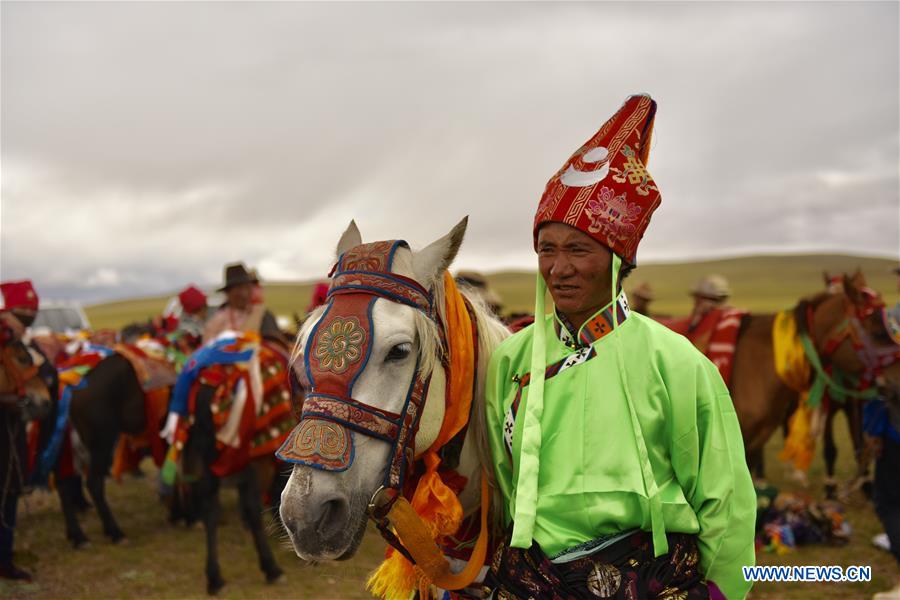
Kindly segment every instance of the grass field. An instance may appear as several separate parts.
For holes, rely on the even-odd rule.
[[[37,491],[21,503],[16,542],[17,560],[36,574],[36,584],[12,586],[0,582],[0,598],[20,599],[71,598],[201,598],[205,596],[205,540],[202,528],[188,529],[166,525],[164,509],[156,500],[154,476],[108,483],[108,493],[113,510],[129,538],[125,545],[112,545],[103,536],[100,522],[93,510],[81,519],[93,546],[74,552],[65,540],[63,522],[56,495]],[[316,567],[302,566],[273,532],[272,541],[278,561],[287,574],[287,582],[274,586],[267,586],[258,568],[249,533],[242,527],[237,511],[236,490],[223,490],[225,524],[220,530],[220,553],[226,585],[223,598],[367,598],[363,585],[367,574],[379,563],[384,547],[376,533],[369,532],[357,557],[348,562],[324,564]],[[807,546],[783,556],[759,552],[758,564],[833,565],[871,565],[874,574],[872,583],[757,584],[751,598],[772,599],[869,598],[873,592],[889,588],[896,570],[892,556],[871,546],[870,538],[881,530],[871,506],[859,492],[848,501],[846,515],[854,531],[849,545],[841,547]],[[782,489],[821,497],[822,460],[818,457],[811,468],[811,486],[807,491],[788,481],[776,457],[782,442],[774,438],[767,447],[770,481]],[[849,478],[854,469],[846,426],[840,416],[837,428],[840,451],[838,469],[840,478]]]
[[[155,477],[108,484],[109,500],[130,543],[113,547],[102,535],[99,520],[92,511],[82,520],[93,547],[76,553],[66,542],[57,496],[38,491],[22,502],[17,533],[17,559],[37,574],[36,584],[15,587],[0,583],[0,598],[203,598],[205,588],[204,567],[205,545],[202,529],[168,527],[164,511],[155,498]],[[659,312],[686,314],[691,303],[685,291],[698,277],[715,271],[728,277],[734,289],[733,304],[759,311],[770,311],[790,306],[800,297],[822,289],[821,270],[849,271],[862,266],[871,286],[883,292],[888,303],[897,301],[896,284],[889,270],[895,263],[888,260],[833,256],[795,256],[734,259],[704,263],[640,266],[626,288],[646,279],[654,286],[659,300],[653,307]],[[349,562],[306,567],[273,535],[277,558],[289,577],[285,584],[266,587],[247,531],[242,528],[236,509],[236,490],[223,491],[226,523],[220,531],[220,552],[226,585],[224,598],[365,598],[364,579],[381,559],[384,544],[370,531],[358,556]],[[784,556],[759,553],[758,564],[828,565],[871,565],[874,581],[864,584],[757,584],[751,597],[778,599],[864,598],[891,585],[897,569],[891,556],[870,546],[871,537],[882,530],[869,503],[859,493],[848,500],[846,517],[854,529],[850,544],[844,547],[806,546]],[[95,327],[115,327],[159,313],[166,302],[165,296],[94,306],[87,311]],[[512,312],[530,310],[533,296],[534,273],[501,273],[488,276]],[[776,436],[765,449],[771,482],[782,489],[821,498],[822,460],[818,457],[810,470],[811,487],[805,491],[785,477],[777,456],[782,440]],[[306,306],[312,286],[301,284],[272,284],[266,286],[267,303],[276,313],[288,315]],[[846,424],[838,417],[839,476],[847,480],[854,470]]]
[[[898,263],[887,259],[833,255],[790,255],[749,257],[700,262],[669,264],[649,264],[638,267],[625,283],[626,291],[643,280],[649,282],[654,289],[657,299],[652,306],[653,311],[675,315],[688,314],[692,301],[686,291],[701,277],[713,273],[721,274],[729,280],[733,291],[732,302],[734,306],[756,311],[771,312],[792,306],[800,297],[823,289],[822,276],[823,269],[833,273],[850,272],[861,267],[871,287],[882,292],[889,304],[897,301],[896,278],[890,271]],[[88,306],[86,312],[94,328],[119,328],[131,322],[147,319],[163,311],[169,295]],[[486,275],[505,303],[504,312],[529,312],[533,309],[535,276],[533,272],[503,272]],[[266,304],[276,314],[290,317],[296,312],[301,317],[311,297],[313,283],[270,283],[265,285]]]

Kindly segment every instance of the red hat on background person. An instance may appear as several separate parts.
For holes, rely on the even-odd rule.
[[[322,305],[327,301],[327,297],[329,290],[329,283],[325,282],[320,282],[315,285],[310,302],[306,310],[307,314],[311,313],[313,310]]]
[[[26,329],[34,321],[39,305],[39,298],[30,280],[0,283],[0,344],[5,344],[11,340],[21,339]]]
[[[616,114],[566,162],[547,184],[534,219],[534,241],[536,246],[539,227],[549,222],[558,222],[570,225],[590,236],[631,265],[635,265],[637,247],[649,223],[651,215],[661,202],[660,193],[646,168],[657,103],[647,95],[636,95],[628,98]]]
[[[207,307],[207,296],[197,287],[190,285],[178,294],[179,301],[184,312],[188,314],[195,314],[203,309]]]
[[[0,283],[0,310],[6,310],[24,313],[36,313],[39,306],[39,298],[30,280],[23,280],[21,281]]]

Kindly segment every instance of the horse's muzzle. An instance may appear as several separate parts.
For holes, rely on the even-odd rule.
[[[352,556],[359,541],[360,519],[354,517],[350,498],[335,489],[321,494],[317,493],[302,483],[298,485],[289,483],[282,495],[280,511],[281,518],[293,544],[295,551],[300,558],[313,561],[328,560],[338,560]],[[365,520],[364,515],[361,521],[364,530]],[[298,478],[303,480],[304,474]]]

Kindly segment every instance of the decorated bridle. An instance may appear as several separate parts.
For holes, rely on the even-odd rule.
[[[382,482],[369,501],[367,512],[386,541],[422,573],[426,580],[446,590],[463,589],[479,576],[487,556],[489,536],[488,518],[490,495],[487,475],[482,471],[481,489],[480,531],[467,564],[461,571],[453,569],[437,545],[432,531],[403,494],[405,476],[412,470],[416,454],[415,439],[431,380],[431,373],[424,374],[418,357],[402,410],[396,414],[361,402],[353,396],[353,387],[366,368],[371,354],[374,328],[372,313],[376,301],[382,298],[412,307],[436,323],[439,340],[439,357],[448,381],[445,402],[450,403],[450,344],[431,292],[414,280],[391,272],[394,256],[398,248],[410,248],[405,241],[393,240],[356,246],[342,255],[330,274],[332,281],[325,310],[310,332],[304,350],[304,364],[308,385],[299,423],[276,454],[282,460],[336,473],[348,469],[354,460],[354,437],[357,433],[387,442],[391,445],[389,466]],[[477,350],[477,331],[471,305],[462,298],[471,321],[474,346]],[[454,434],[454,440],[465,437],[466,425]],[[477,365],[477,351],[471,356]]]
[[[14,353],[23,351],[28,352],[26,347],[20,342],[8,342],[4,344],[0,344],[0,363],[8,378],[15,388],[14,392],[20,396],[26,396],[26,384],[38,374],[38,366],[34,364],[24,368],[21,367],[14,356]]]
[[[370,504],[370,514],[376,509],[376,497],[387,491],[389,500],[395,498],[402,489],[405,476],[413,463],[415,439],[431,376],[423,376],[418,359],[401,413],[393,413],[364,403],[353,397],[354,385],[365,370],[371,353],[374,327],[372,312],[375,302],[381,298],[412,307],[431,319],[438,321],[432,294],[416,281],[391,272],[394,256],[398,248],[408,248],[406,241],[392,240],[359,245],[343,254],[331,272],[332,282],[327,297],[327,308],[309,334],[304,351],[304,366],[309,387],[305,397],[300,421],[276,454],[282,460],[327,471],[339,472],[348,469],[354,460],[354,434],[358,433],[391,443],[390,464],[382,484]]]
[[[893,345],[878,347],[861,323],[879,310],[888,330],[884,304],[880,300],[878,294],[869,288],[863,288],[861,292],[866,302],[860,306],[844,298],[845,317],[826,332],[820,343],[808,336],[803,341],[807,356],[818,375],[828,387],[842,396],[866,399],[876,396],[876,391],[868,387],[885,368],[900,359],[900,344],[892,337]],[[848,341],[857,357],[864,366],[864,370],[859,382],[860,390],[849,390],[833,380],[825,372],[822,363],[829,362],[840,346]],[[814,308],[808,305],[806,310],[807,330],[811,334],[814,330]]]

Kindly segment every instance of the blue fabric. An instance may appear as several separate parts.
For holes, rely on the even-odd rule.
[[[88,342],[82,348],[78,354],[88,354],[95,353],[100,354],[102,358],[106,358],[116,352],[112,349],[106,346],[99,345]]]
[[[887,406],[884,400],[880,399],[870,400],[865,406],[863,414],[863,429],[866,434],[875,437],[886,437],[896,442],[900,442],[900,433],[891,425]]]
[[[224,346],[236,343],[236,338],[225,338],[197,350],[188,360],[183,369],[179,374],[173,392],[169,411],[184,416],[188,416],[188,400],[191,387],[202,369],[214,365],[229,365],[248,361],[252,357],[254,350],[234,351],[225,350]]]
[[[64,387],[57,409],[57,415],[53,433],[47,446],[41,456],[34,478],[35,484],[46,485],[50,473],[56,464],[65,434],[73,391],[83,389],[87,384],[87,376],[86,374],[76,386],[68,385]]]

